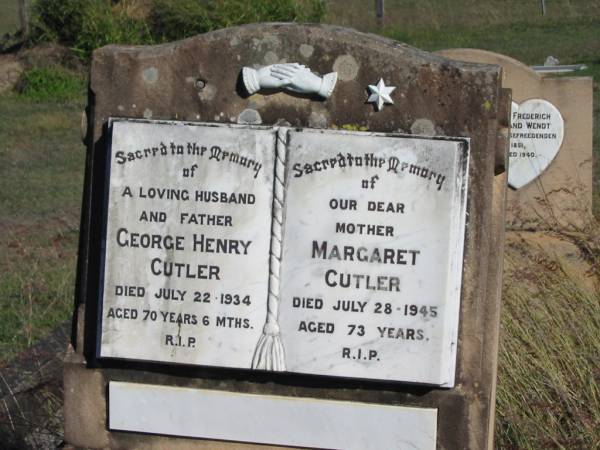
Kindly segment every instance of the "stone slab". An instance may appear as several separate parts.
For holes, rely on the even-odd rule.
[[[224,391],[206,390],[117,382],[109,382],[109,429],[116,430],[266,444],[321,449],[366,450],[393,449],[405,449],[432,450],[436,448],[437,410],[429,408],[413,408],[301,398],[244,394]]]
[[[451,387],[454,383],[464,236],[468,161],[468,142],[464,140],[439,140],[368,133],[332,132],[305,130],[288,134],[286,221],[283,245],[280,309],[280,320],[288,370],[303,373],[430,384]]]
[[[542,174],[528,183],[524,183],[532,176],[513,175],[509,172],[509,183],[513,188],[507,192],[507,228],[514,230],[533,230],[569,228],[581,228],[592,218],[592,144],[593,126],[592,95],[593,85],[591,77],[552,77],[539,74],[519,61],[504,55],[477,49],[449,49],[436,52],[446,57],[462,61],[500,65],[503,70],[503,87],[512,89],[512,100],[518,104],[545,101],[558,110],[564,122],[564,135],[560,149],[554,158],[541,165],[537,163],[534,171]],[[511,148],[511,153],[537,154],[540,150],[539,144],[530,142],[523,148]],[[558,142],[547,142],[551,146],[542,153],[553,153]],[[525,160],[532,159],[526,155]]]
[[[101,336],[98,356],[103,357],[249,368],[264,322],[268,284],[270,236],[275,135],[273,130],[238,127],[175,123],[149,123],[116,120],[112,122],[112,139],[110,145],[106,220],[101,297]]]

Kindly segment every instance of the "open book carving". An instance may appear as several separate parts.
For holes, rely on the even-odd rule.
[[[452,386],[454,382],[468,171],[468,140],[457,138],[425,138],[393,134],[112,119],[107,162],[104,239],[99,318],[98,357],[384,380]]]

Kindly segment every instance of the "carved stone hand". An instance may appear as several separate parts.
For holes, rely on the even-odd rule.
[[[298,93],[307,94],[317,94],[325,98],[329,98],[335,86],[337,79],[337,73],[333,72],[321,77],[312,72],[306,66],[296,63],[286,63],[284,64],[277,64],[260,68],[256,70],[246,67],[242,68],[242,72],[244,84],[249,94],[253,94],[261,89],[283,89]]]
[[[276,77],[272,75],[272,66],[266,66],[257,70],[256,74],[260,88],[267,89],[278,89],[284,87],[288,84],[288,80],[283,79]]]

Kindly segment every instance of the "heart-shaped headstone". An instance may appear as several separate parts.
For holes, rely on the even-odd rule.
[[[541,99],[531,99],[519,104],[512,102],[511,119],[511,130],[509,160],[509,170],[508,185],[517,190],[535,179],[550,165],[556,156],[562,144],[564,132],[564,121],[558,109],[548,101]]]

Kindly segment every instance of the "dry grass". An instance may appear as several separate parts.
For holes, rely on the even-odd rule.
[[[561,248],[561,242],[570,245],[569,257],[544,250],[526,233],[521,233],[519,239],[510,239],[505,258],[506,271],[504,283],[499,363],[496,434],[498,449],[600,449],[600,321],[600,249],[599,244],[600,226],[594,225],[584,233],[547,235],[549,248]],[[570,271],[566,264],[577,264],[578,272]],[[573,248],[579,253],[573,258]]]
[[[72,309],[84,156],[85,151],[79,137],[78,124],[82,107],[81,100],[70,103],[36,102],[12,95],[0,96],[0,364],[33,343],[69,317]]]

